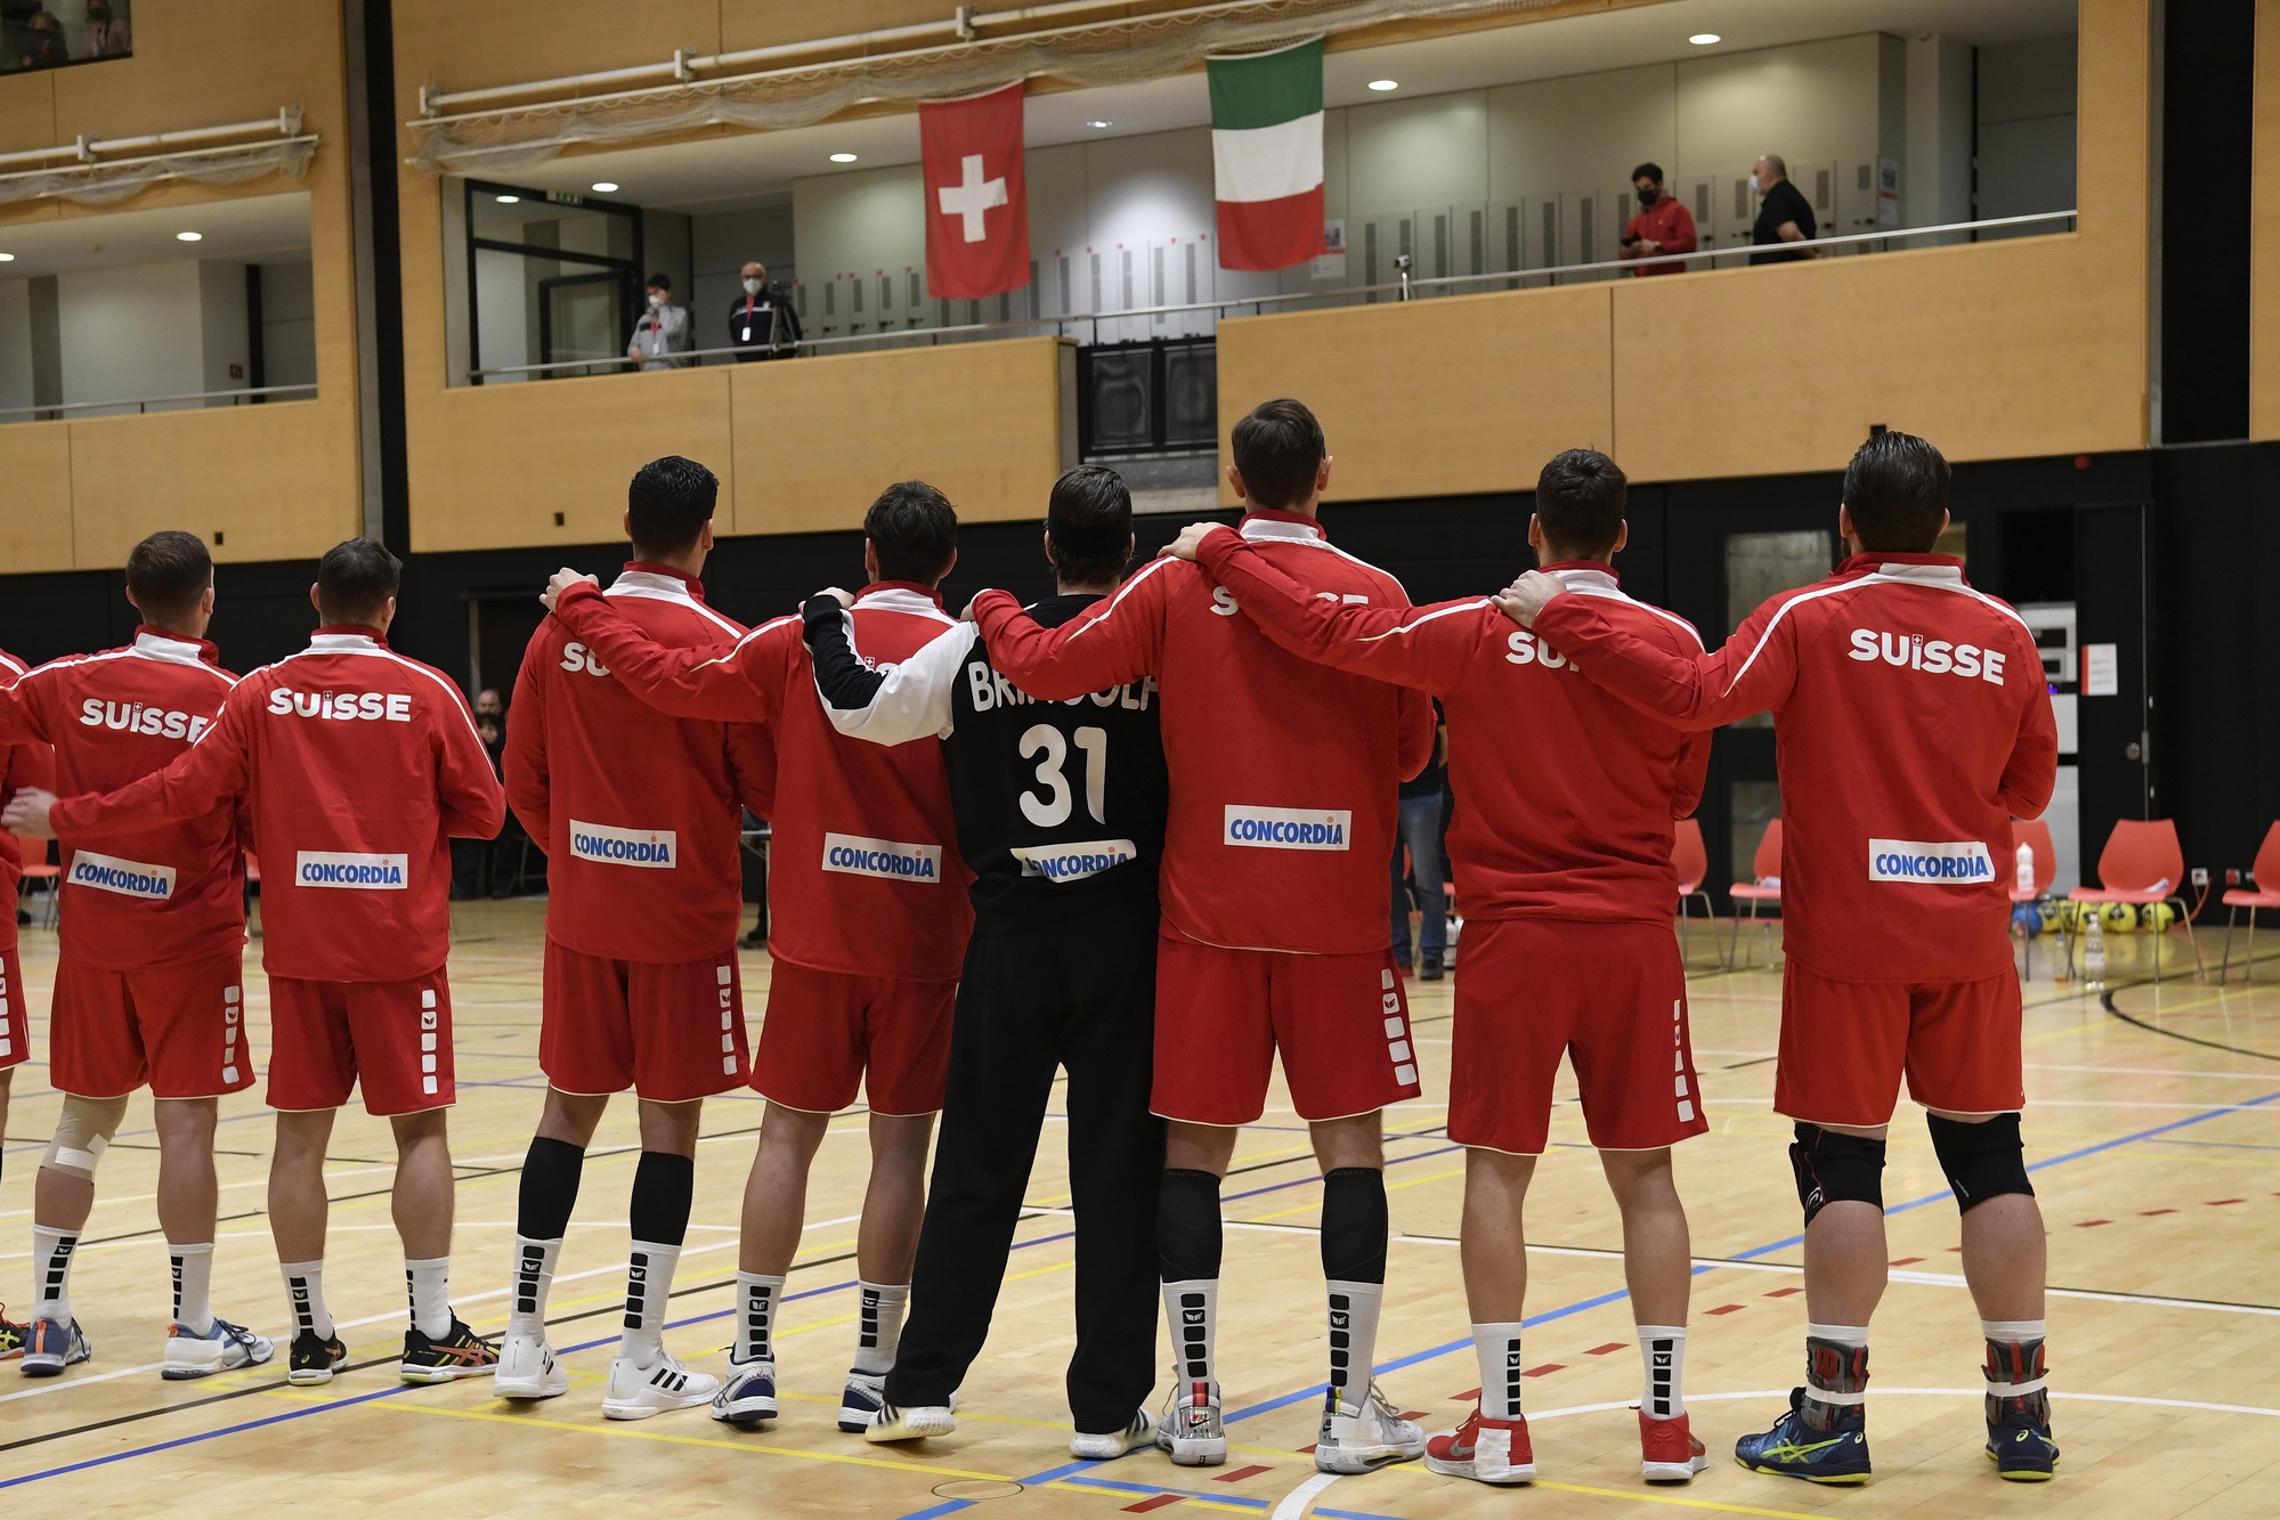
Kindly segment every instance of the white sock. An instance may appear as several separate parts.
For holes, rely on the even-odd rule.
[[[547,1302],[562,1244],[562,1239],[540,1241],[518,1235],[515,1240],[514,1283],[506,1333],[511,1336],[522,1335],[544,1339]]]
[[[1999,1343],[2040,1341],[2047,1339],[2047,1321],[2039,1319],[2030,1321],[1981,1321],[1983,1336],[1986,1340]]]
[[[1328,1303],[1330,1384],[1342,1403],[1358,1406],[1366,1402],[1373,1375],[1374,1351],[1384,1284],[1333,1280],[1326,1283]]]
[[[619,1356],[645,1368],[653,1364],[662,1351],[662,1334],[673,1276],[682,1246],[634,1240],[630,1248],[625,1309]]]
[[[1480,1381],[1478,1400],[1479,1413],[1485,1418],[1508,1421],[1522,1417],[1522,1324],[1518,1322],[1475,1323],[1471,1326]]]
[[[1685,1326],[1640,1324],[1636,1326],[1645,1377],[1640,1409],[1652,1420],[1670,1420],[1680,1418],[1687,1413],[1683,1393],[1683,1370],[1687,1333]]]
[[[891,1370],[894,1364],[909,1294],[909,1285],[881,1285],[859,1280],[861,1303],[858,1341],[853,1370],[864,1374],[881,1375]]]
[[[321,1339],[330,1339],[335,1332],[335,1323],[325,1301],[322,1284],[323,1262],[319,1259],[305,1262],[280,1264],[280,1271],[288,1293],[289,1305],[294,1321],[296,1333],[309,1332]]]
[[[732,1358],[736,1361],[773,1360],[772,1331],[785,1280],[784,1276],[746,1273],[739,1270],[737,1277],[737,1294],[742,1311]]]
[[[77,1231],[58,1230],[35,1223],[33,1227],[34,1318],[67,1325],[73,1319],[68,1290],[69,1273],[79,1236]]]
[[[174,1322],[200,1336],[212,1334],[213,1318],[210,1308],[210,1281],[214,1244],[170,1245],[170,1257],[173,1282]]]
[[[405,1263],[411,1322],[418,1331],[432,1340],[446,1336],[450,1332],[452,1318],[449,1302],[449,1256],[430,1259],[406,1259]]]
[[[1175,1361],[1175,1381],[1183,1384],[1208,1383],[1215,1378],[1215,1350],[1217,1279],[1192,1279],[1162,1283],[1162,1293]]]
[[[1864,1347],[1868,1344],[1869,1326],[1846,1326],[1809,1323],[1806,1328],[1807,1338],[1824,1340],[1853,1349]]]

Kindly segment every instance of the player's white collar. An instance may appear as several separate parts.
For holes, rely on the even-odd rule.
[[[1319,543],[1324,540],[1319,524],[1260,517],[1246,517],[1239,526],[1240,535],[1247,540],[1287,540]]]
[[[1571,568],[1550,572],[1570,590],[1585,594],[1623,596],[1616,577],[1609,571],[1586,568]]]
[[[200,656],[200,645],[175,637],[143,631],[137,633],[131,651],[139,657],[192,666],[203,667],[205,663]]]
[[[370,635],[358,633],[318,633],[311,636],[309,648],[313,652],[370,652],[378,650],[380,646]]]
[[[625,593],[668,596],[678,600],[693,600],[686,583],[676,576],[649,571],[624,569],[615,579],[604,594]]]
[[[934,599],[922,593],[899,587],[888,587],[865,592],[856,598],[855,606],[926,615],[949,621],[942,609]]]
[[[1900,562],[1881,562],[1875,572],[1879,577],[1932,583],[1961,584],[1964,578],[1961,567],[1953,565]]]

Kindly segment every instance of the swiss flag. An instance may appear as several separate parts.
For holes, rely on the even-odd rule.
[[[1018,83],[979,97],[920,107],[926,217],[926,281],[933,296],[954,299],[973,299],[1007,292],[1028,284],[1030,258],[1023,165],[1024,86]]]

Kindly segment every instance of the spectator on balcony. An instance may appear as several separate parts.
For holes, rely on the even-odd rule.
[[[1630,219],[1619,252],[1623,259],[1656,259],[1660,255],[1686,254],[1697,250],[1698,242],[1694,219],[1682,200],[1664,190],[1664,173],[1658,164],[1647,162],[1636,167],[1631,179],[1642,209]],[[1631,272],[1640,277],[1683,272],[1688,266],[1680,261],[1659,261],[1641,264]]]
[[[651,371],[686,367],[688,360],[674,357],[687,351],[691,345],[687,310],[672,303],[672,283],[668,275],[660,272],[652,275],[647,282],[647,308],[636,323],[633,337],[627,348],[627,357],[639,361],[640,370]]]
[[[1804,195],[1786,178],[1786,164],[1780,156],[1769,154],[1758,159],[1752,173],[1752,186],[1761,199],[1753,229],[1752,244],[1768,246],[1809,241],[1818,234],[1811,206]],[[1749,262],[1753,265],[1796,261],[1819,257],[1819,250],[1811,248],[1752,254]]]
[[[793,357],[802,335],[799,319],[790,296],[783,286],[769,281],[767,268],[756,260],[742,265],[742,293],[735,301],[729,314],[729,343],[738,349],[737,362]]]
[[[87,0],[85,13],[86,24],[82,34],[83,57],[104,58],[130,56],[132,52],[131,34],[128,22],[115,16],[111,0]]]

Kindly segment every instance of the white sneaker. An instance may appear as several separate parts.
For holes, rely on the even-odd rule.
[[[1097,1433],[1076,1432],[1072,1435],[1069,1450],[1072,1457],[1080,1460],[1097,1461],[1112,1460],[1156,1444],[1156,1420],[1144,1409],[1139,1409],[1121,1432]]]
[[[643,1367],[622,1356],[613,1360],[602,1406],[606,1418],[622,1420],[644,1419],[661,1412],[711,1403],[720,1386],[719,1380],[702,1373],[692,1372],[668,1352],[661,1351],[655,1361]]]
[[[516,1400],[540,1400],[554,1398],[566,1392],[569,1385],[567,1374],[558,1366],[551,1346],[543,1336],[510,1333],[504,1338],[495,1375],[495,1388],[499,1397]]]
[[[1425,1453],[1425,1438],[1419,1424],[1403,1419],[1373,1381],[1360,1405],[1339,1401],[1334,1392],[1326,1397],[1315,1454],[1317,1470],[1326,1473],[1359,1474],[1399,1461],[1413,1460]]]
[[[885,1407],[884,1392],[885,1373],[866,1373],[850,1369],[843,1389],[842,1400],[837,1419],[838,1429],[848,1433],[868,1433],[876,1418]]]
[[[1227,1444],[1222,1421],[1221,1393],[1217,1382],[1188,1382],[1174,1391],[1157,1431],[1156,1442],[1178,1466],[1215,1466],[1226,1462]]]
[[[265,1363],[275,1354],[273,1342],[216,1316],[208,1333],[202,1336],[179,1323],[170,1324],[161,1373],[165,1380],[186,1380]]]
[[[711,1415],[717,1421],[750,1427],[772,1422],[779,1414],[773,1359],[762,1358],[740,1361],[731,1353],[727,1377],[713,1397]]]
[[[868,1442],[882,1444],[952,1434],[956,1427],[954,1414],[949,1406],[916,1406],[904,1407],[882,1404],[862,1432]]]

